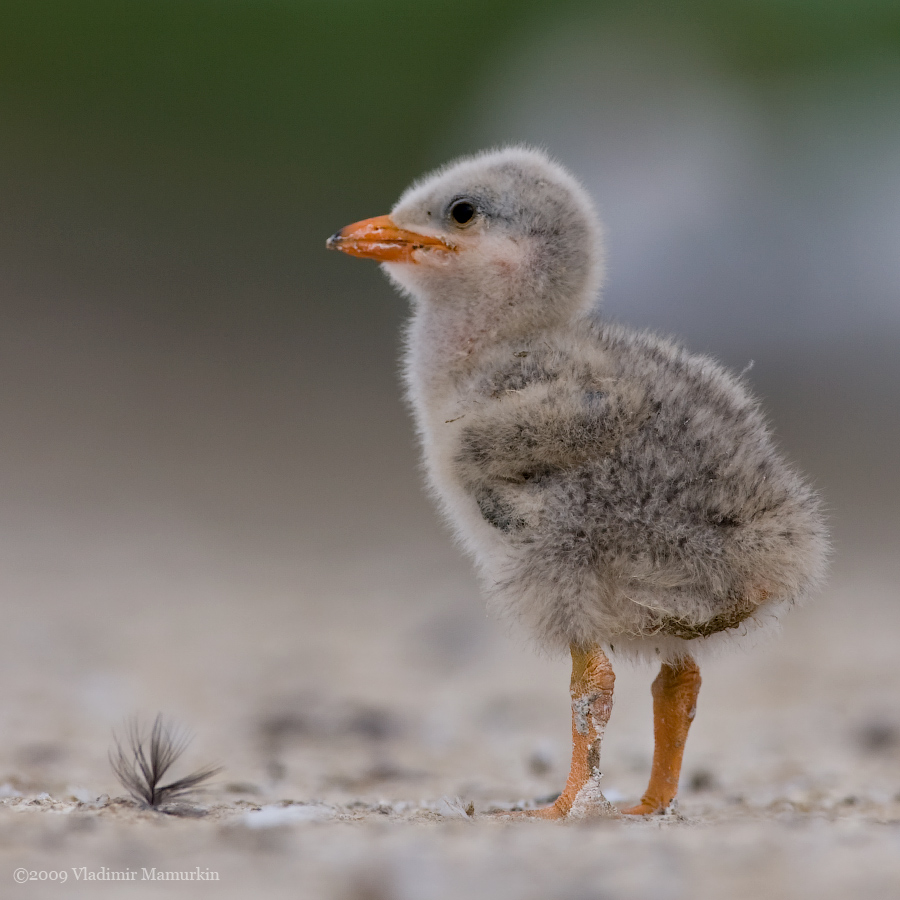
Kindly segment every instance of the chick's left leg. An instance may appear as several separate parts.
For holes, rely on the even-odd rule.
[[[599,788],[600,773],[599,768],[601,740],[611,712],[615,677],[609,659],[599,647],[595,646],[584,649],[572,645],[571,649],[572,659],[572,675],[571,680],[573,753],[570,772],[565,789],[553,805],[541,809],[525,811],[525,816],[552,819],[577,819],[598,816],[618,816],[617,810],[605,799]]]

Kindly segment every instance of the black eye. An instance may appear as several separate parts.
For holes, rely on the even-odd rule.
[[[455,223],[462,226],[470,224],[476,214],[476,209],[473,203],[467,200],[456,200],[450,207],[449,212],[450,216]]]

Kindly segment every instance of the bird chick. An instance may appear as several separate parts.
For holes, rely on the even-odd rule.
[[[607,653],[660,660],[662,668],[653,685],[655,748],[648,790],[629,814],[650,814],[666,810],[675,798],[686,736],[695,711],[700,679],[696,658],[701,648],[776,620],[778,613],[807,594],[823,577],[828,544],[819,501],[813,490],[778,456],[758,403],[740,380],[707,357],[690,354],[669,339],[604,322],[595,311],[604,267],[602,228],[586,191],[567,172],[538,150],[509,148],[462,159],[417,182],[404,193],[390,214],[343,228],[329,239],[328,247],[380,261],[387,275],[412,301],[404,373],[432,491],[462,544],[474,559],[491,606],[525,623],[538,643],[550,649],[568,648],[572,656],[572,767],[565,790],[552,806],[527,813],[548,818],[574,818],[612,813],[599,788],[600,743],[612,706],[614,675]]]

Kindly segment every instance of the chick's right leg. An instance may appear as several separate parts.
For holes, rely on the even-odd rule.
[[[701,682],[699,667],[691,657],[687,657],[676,664],[663,664],[659,673],[652,686],[654,717],[654,753],[649,784],[639,804],[622,812],[628,815],[648,815],[664,811],[676,796],[687,734],[696,711],[696,704]]]

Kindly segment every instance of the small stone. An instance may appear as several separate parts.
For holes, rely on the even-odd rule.
[[[716,779],[712,772],[707,769],[697,769],[691,775],[688,782],[688,787],[691,792],[699,792],[708,791],[714,789],[716,785]]]
[[[893,723],[885,721],[871,721],[859,730],[857,738],[860,745],[865,751],[876,753],[890,751],[900,743],[900,729]]]

